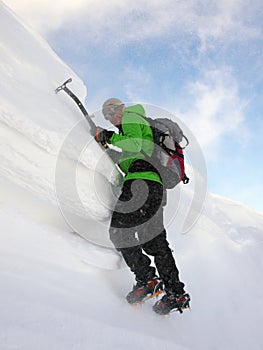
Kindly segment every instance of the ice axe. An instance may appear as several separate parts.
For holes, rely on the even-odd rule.
[[[96,127],[97,128],[91,117],[82,103],[79,99],[67,86],[68,83],[72,82],[72,78],[67,79],[62,85],[58,86],[55,90],[55,93],[57,93],[62,90],[66,92],[75,102],[78,106],[81,111],[88,122],[90,126],[92,135],[95,135],[96,131]],[[109,147],[108,146],[106,143],[100,142],[100,143],[105,149]]]

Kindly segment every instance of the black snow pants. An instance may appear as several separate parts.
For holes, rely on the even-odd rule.
[[[164,284],[166,290],[175,293],[182,293],[184,285],[179,279],[179,272],[176,266],[175,261],[168,243],[163,222],[163,209],[166,203],[166,191],[164,191],[162,185],[154,181],[135,179],[137,180],[129,180],[125,182],[120,196],[117,202],[112,216],[110,228],[110,238],[117,250],[120,251],[126,263],[134,274],[137,282],[146,282],[153,278],[156,274],[156,268],[160,278]],[[151,266],[151,260],[148,255],[153,256],[155,267]]]

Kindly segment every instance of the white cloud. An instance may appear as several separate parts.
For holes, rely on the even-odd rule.
[[[113,45],[120,45],[130,41],[161,37],[166,34],[179,38],[182,33],[196,35],[200,39],[202,51],[214,45],[212,40],[220,40],[227,42],[234,40],[245,40],[262,35],[256,24],[252,20],[249,26],[245,21],[248,11],[255,14],[260,5],[260,1],[256,0],[252,3],[242,0],[223,0],[216,2],[209,0],[201,2],[197,0],[184,1],[166,0],[154,0],[150,1],[144,0],[73,0],[5,0],[5,2],[43,35],[47,35],[64,26],[71,28],[78,28],[79,34],[85,38],[100,41],[111,40]]]
[[[197,16],[197,22],[196,31],[201,42],[201,51],[203,51],[209,47],[215,47],[219,39],[223,47],[225,41],[227,44],[235,41],[239,42],[261,37],[262,33],[258,23],[251,21],[249,26],[246,21],[249,12],[254,13],[253,17],[261,7],[260,3],[256,0],[250,7],[246,1],[240,0],[223,0],[216,2],[216,7],[214,2],[207,2],[207,10]]]
[[[124,85],[125,93],[126,96],[129,101],[141,101],[141,99],[145,92],[145,90],[150,89],[151,79],[152,81],[151,76],[149,72],[145,69],[142,67],[138,67],[126,66],[125,69],[122,79],[125,83]]]
[[[87,1],[83,0],[76,0],[72,1],[64,0],[47,0],[43,1],[39,0],[4,0],[5,3],[15,12],[25,20],[30,25],[40,32],[40,34],[44,35],[51,31],[56,30],[63,26],[70,17],[82,12],[84,5]]]
[[[239,95],[238,84],[232,75],[230,70],[226,68],[219,70],[207,70],[201,80],[190,83],[184,90],[184,97],[180,96],[180,102],[178,99],[178,108],[176,114],[181,117],[191,129],[201,145],[206,152],[206,156],[210,159],[214,158],[216,159],[222,148],[222,138],[227,137],[233,140],[237,135],[241,143],[246,136],[247,131],[244,126],[245,116],[244,109],[248,101],[243,101]],[[185,112],[181,113],[182,109]]]

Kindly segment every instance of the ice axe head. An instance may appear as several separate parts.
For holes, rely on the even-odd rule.
[[[55,93],[57,93],[61,90],[62,90],[67,86],[65,85],[71,82],[72,82],[72,78],[70,78],[63,83],[63,84],[56,88]]]

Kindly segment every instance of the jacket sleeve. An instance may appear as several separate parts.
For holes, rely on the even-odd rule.
[[[140,123],[138,123],[134,120],[132,123],[131,116],[125,118],[125,122],[122,123],[122,127],[123,135],[121,135],[114,133],[110,140],[110,143],[122,149],[122,150],[134,153],[137,153],[141,151],[142,147],[143,140],[142,139],[142,131]]]

